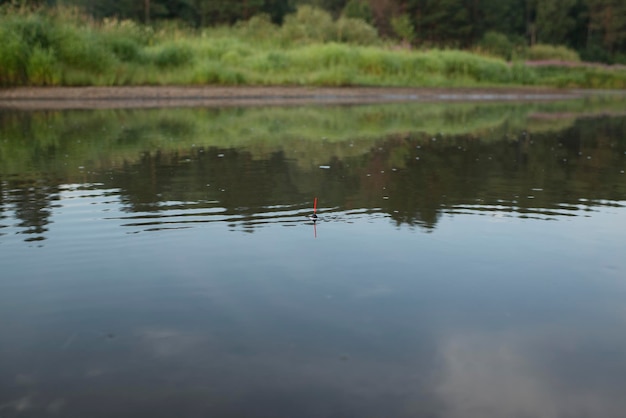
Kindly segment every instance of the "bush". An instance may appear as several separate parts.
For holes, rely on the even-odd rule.
[[[193,58],[193,52],[191,48],[185,44],[175,43],[167,43],[157,49],[152,58],[153,63],[160,68],[176,68],[190,63]]]
[[[0,49],[0,85],[19,85],[26,84],[28,77],[27,70],[28,64],[28,55],[29,47],[20,36],[9,28],[5,27],[0,27],[0,42],[2,46]]]
[[[411,67],[413,72],[424,73],[440,73],[443,71],[444,65],[442,60],[440,56],[433,53],[421,52],[417,52],[411,55],[410,62]]]
[[[281,30],[281,37],[287,41],[324,42],[336,39],[336,28],[330,14],[324,10],[306,5],[299,7],[296,13],[286,16]]]
[[[121,20],[109,18],[105,18],[102,22],[102,31],[107,37],[120,39],[119,38],[127,39],[138,45],[144,46],[148,45],[154,41],[155,34],[154,29],[150,26],[141,25],[131,20]]]
[[[7,22],[7,27],[19,36],[25,43],[31,47],[38,45],[44,48],[50,48],[54,42],[54,32],[56,25],[46,17],[39,14],[22,15],[20,14],[15,16]]]
[[[507,36],[501,33],[492,31],[485,32],[485,34],[479,44],[480,49],[488,53],[509,60],[512,58],[513,45],[510,41]]]
[[[56,26],[54,33],[53,47],[58,60],[64,65],[78,69],[96,73],[102,73],[108,70],[115,62],[115,58],[112,52],[106,45],[98,33],[86,28],[80,28],[73,26],[60,24]]]
[[[614,54],[613,58],[613,62],[616,64],[622,65],[626,65],[626,53],[620,52],[618,52]]]
[[[581,52],[581,58],[585,61],[594,62],[611,63],[611,58],[609,53],[603,48],[599,45],[595,44],[591,44],[583,50]]]
[[[349,18],[359,19],[364,21],[369,24],[373,21],[373,16],[371,8],[369,4],[366,0],[349,0],[346,4],[342,12],[342,17]]]
[[[536,44],[527,49],[526,54],[526,59],[531,60],[556,60],[563,61],[580,62],[580,57],[577,52],[564,46],[557,46],[542,44]]]
[[[391,19],[391,25],[394,32],[402,41],[410,44],[414,41],[415,37],[415,30],[410,18],[406,13]]]
[[[337,20],[336,25],[338,34],[337,39],[339,42],[343,42],[362,45],[373,45],[379,42],[377,30],[363,20],[352,18],[342,17]]]
[[[244,22],[237,22],[236,28],[242,33],[244,37],[253,40],[265,40],[274,38],[278,31],[278,27],[271,22],[271,17],[267,14],[259,14]]]
[[[58,64],[56,58],[51,50],[36,46],[30,55],[28,63],[28,76],[30,84],[39,85],[51,85],[56,84],[58,77]]]
[[[275,73],[283,71],[290,66],[290,62],[289,58],[285,53],[277,51],[272,51],[265,54],[257,56],[250,62],[252,70],[258,71],[264,73]]]
[[[104,41],[108,47],[119,60],[123,62],[141,62],[142,60],[141,47],[131,38],[116,36],[110,36]]]

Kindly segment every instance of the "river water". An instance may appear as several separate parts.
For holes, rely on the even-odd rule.
[[[610,98],[580,101],[517,104],[479,103],[128,110],[0,111],[0,416],[5,417],[442,417],[622,417],[626,408],[626,174],[626,118],[623,103]],[[316,197],[318,221],[310,221]]]

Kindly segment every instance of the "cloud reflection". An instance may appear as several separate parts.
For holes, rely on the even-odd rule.
[[[445,406],[445,418],[526,417],[545,418],[556,417],[622,417],[626,408],[626,399],[611,383],[611,376],[572,376],[572,371],[561,367],[565,362],[557,360],[550,364],[545,364],[546,353],[539,347],[552,337],[546,335],[540,336],[506,333],[492,334],[457,335],[447,339],[441,347],[442,369],[436,392]],[[553,341],[557,352],[547,356],[558,359],[560,351],[564,357],[571,356],[571,343],[581,343],[575,339],[564,342]],[[580,362],[601,363],[601,359],[575,355]]]

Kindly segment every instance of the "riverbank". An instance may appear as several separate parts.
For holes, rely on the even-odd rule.
[[[348,87],[344,88],[310,87],[238,87],[182,86],[141,86],[134,87],[32,87],[0,89],[0,108],[27,109],[87,109],[112,108],[203,107],[289,105],[316,104],[346,104],[425,101],[426,102],[545,101],[575,99],[600,94],[626,94],[620,91],[574,90],[530,87],[520,88],[408,88]]]

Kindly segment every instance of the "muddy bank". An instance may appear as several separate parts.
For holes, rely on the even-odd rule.
[[[597,94],[597,91],[541,88],[386,88],[364,87],[328,88],[300,87],[236,87],[184,86],[142,86],[138,87],[64,87],[20,88],[0,89],[0,108],[29,109],[81,109],[114,108],[199,107],[287,105],[316,104],[345,104],[420,101],[427,102],[466,101],[543,101],[571,99]]]

